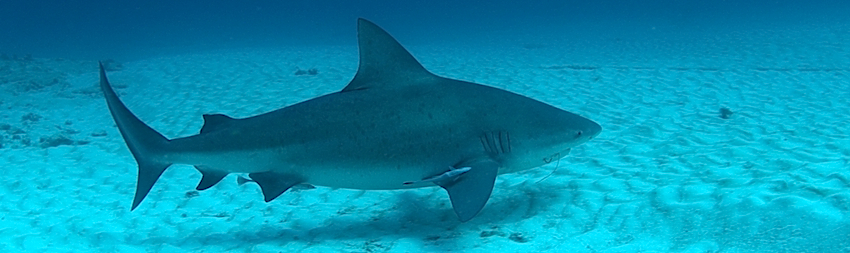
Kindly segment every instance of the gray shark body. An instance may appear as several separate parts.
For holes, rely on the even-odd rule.
[[[565,156],[571,148],[589,140],[601,132],[601,127],[591,120],[520,95],[496,88],[437,76],[427,71],[391,36],[372,22],[358,19],[358,40],[360,52],[360,65],[355,77],[342,91],[318,97],[264,114],[237,120],[223,115],[204,115],[205,123],[198,135],[169,140],[142,122],[126,108],[112,89],[101,66],[101,86],[114,120],[139,166],[137,187],[132,209],[138,206],[165,169],[172,164],[193,164],[203,175],[197,189],[202,190],[214,185],[230,173],[247,173],[262,189],[266,201],[272,200],[296,184],[372,190],[405,189],[430,186],[440,186],[447,190],[455,211],[462,222],[469,220],[483,208],[492,191],[496,175],[534,168]],[[460,173],[451,172],[451,168],[469,168]]]

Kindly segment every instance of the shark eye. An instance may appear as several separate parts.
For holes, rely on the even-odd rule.
[[[576,136],[577,137],[581,137],[583,132],[581,131],[577,131]]]

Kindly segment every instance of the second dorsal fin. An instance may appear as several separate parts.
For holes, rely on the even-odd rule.
[[[218,129],[223,125],[236,119],[234,119],[228,116],[221,114],[203,114],[204,124],[199,133],[207,133],[211,131],[214,131]]]

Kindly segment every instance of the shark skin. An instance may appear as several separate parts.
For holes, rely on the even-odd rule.
[[[100,69],[100,85],[115,123],[138,165],[137,186],[131,210],[136,209],[164,171],[172,164],[192,164],[203,176],[196,189],[203,190],[213,186],[231,173],[245,173],[261,188],[265,201],[271,201],[291,187],[300,184],[367,190],[387,190],[439,186],[447,191],[455,212],[462,222],[470,220],[483,208],[490,196],[497,175],[535,168],[566,156],[571,148],[586,142],[601,133],[601,126],[586,118],[521,95],[493,87],[440,77],[428,71],[388,33],[370,21],[358,19],[359,68],[351,82],[341,91],[321,96],[263,114],[237,120],[224,115],[203,115],[204,124],[198,135],[168,139],[137,118],[118,97],[110,85],[102,65]],[[451,168],[464,168],[463,173],[451,172]]]

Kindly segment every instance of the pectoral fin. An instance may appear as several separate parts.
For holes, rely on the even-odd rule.
[[[499,163],[489,159],[484,159],[460,164],[454,167],[461,168],[469,167],[470,169],[454,178],[447,178],[433,182],[445,189],[448,193],[455,211],[461,221],[464,222],[473,218],[484,207],[490,196],[498,173]]]

